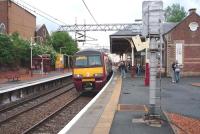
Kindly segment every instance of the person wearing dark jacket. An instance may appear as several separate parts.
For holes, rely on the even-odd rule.
[[[173,62],[171,68],[172,66],[172,75],[171,73],[172,77],[172,82],[175,83],[175,62]]]
[[[121,76],[124,78],[126,78],[126,71],[125,73],[126,68],[125,63],[122,61],[120,64],[119,69],[120,67]]]

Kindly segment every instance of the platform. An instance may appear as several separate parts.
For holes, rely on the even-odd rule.
[[[107,133],[114,134],[132,134],[130,133],[139,134],[161,134],[159,133],[166,134],[173,134],[173,131],[168,122],[162,122],[162,125],[159,127],[154,127],[150,126],[145,122],[141,121],[147,111],[148,99],[148,87],[144,87],[143,80],[141,77],[132,79],[129,74],[125,79],[121,78],[119,74],[115,74],[115,75],[111,83],[107,88],[97,100],[80,118],[68,131],[64,131],[64,129],[67,130],[68,125],[59,133],[61,134],[65,133],[70,134],[109,134]],[[164,119],[166,119],[164,115],[162,115]]]
[[[63,133],[71,134],[131,134],[173,134],[174,132],[168,121],[169,118],[166,118],[167,113],[173,113],[195,119],[199,120],[200,118],[199,100],[200,88],[199,86],[194,86],[190,83],[199,83],[199,77],[181,78],[180,83],[172,83],[170,78],[163,78],[161,84],[162,82],[162,108],[165,113],[161,113],[161,119],[162,117],[161,125],[150,125],[143,119],[148,111],[149,87],[144,86],[144,79],[142,76],[131,78],[129,72],[126,78],[121,78],[119,74],[116,71],[113,78],[105,89],[102,93],[93,104],[92,106],[88,108],[84,114],[78,117],[76,122],[69,129],[68,124],[58,134],[65,134]],[[22,81],[8,85],[13,87],[17,85],[14,84],[26,84],[26,82],[31,83],[35,81],[40,81],[60,77],[64,74],[57,73],[52,74],[47,77],[34,79],[27,81]],[[63,75],[69,75],[68,73]]]
[[[35,78],[34,77],[28,80],[11,81],[9,81],[5,82],[7,83],[1,83],[0,86],[0,94],[3,93],[12,91],[22,88],[33,85],[38,84],[49,81],[57,79],[64,77],[69,76],[72,74],[71,72],[65,73],[64,74],[59,72],[54,72],[50,73],[50,74]]]

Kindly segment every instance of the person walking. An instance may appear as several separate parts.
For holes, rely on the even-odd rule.
[[[137,76],[139,76],[141,71],[141,67],[139,63],[137,65]]]
[[[179,66],[178,61],[176,61],[175,66],[175,78],[177,84],[180,80],[180,64]]]
[[[172,82],[175,83],[175,62],[173,62],[171,68],[172,66],[172,71],[171,75],[172,79]]]
[[[126,78],[126,72],[125,71],[126,67],[124,62],[122,61],[120,65],[120,69],[121,75],[123,78]]]

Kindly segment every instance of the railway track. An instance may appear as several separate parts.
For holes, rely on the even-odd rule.
[[[66,87],[60,89],[55,92],[51,92],[51,93],[32,100],[27,103],[23,102],[23,104],[19,106],[15,106],[12,108],[8,108],[1,111],[0,116],[0,133],[13,133],[17,134],[18,133],[22,133],[29,128],[35,124],[36,124],[41,121],[41,119],[45,118],[55,112],[56,109],[58,109],[63,106],[66,102],[70,102],[71,101],[79,95],[76,91],[72,84],[71,84]]]
[[[19,102],[14,105],[0,109],[0,133],[13,133],[18,134],[25,133],[23,134],[30,133],[57,133],[84,107],[95,95],[95,94],[90,95],[90,97],[81,95],[75,90],[74,86],[70,81],[66,86],[58,89],[49,91],[25,100]]]
[[[36,124],[30,128],[23,132],[23,134],[38,133],[57,133],[80,111],[92,98],[90,97],[85,97],[77,96],[77,98],[73,98],[75,99],[67,103],[62,107],[53,113]]]
[[[19,106],[20,105],[22,105],[36,99],[40,97],[42,97],[56,91],[57,90],[67,86],[71,84],[73,84],[73,83],[70,79],[69,82],[65,84],[58,88],[49,89],[49,90],[42,91],[34,95],[29,96],[29,97],[24,98],[15,102],[13,102],[9,104],[4,105],[0,105],[0,113],[2,113],[6,111],[11,110]]]
[[[52,99],[53,99],[58,96],[66,92],[67,92],[73,88],[73,84],[72,83],[68,83],[68,84],[61,88],[56,89],[48,91],[33,97],[31,97],[27,99],[15,104],[0,110],[0,126],[3,123],[8,121],[14,118],[19,115],[24,113],[30,110],[43,104]]]

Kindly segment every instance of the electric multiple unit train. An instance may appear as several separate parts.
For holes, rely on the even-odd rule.
[[[85,49],[75,53],[73,60],[73,80],[77,91],[79,92],[83,92],[87,91],[96,92],[100,91],[107,81],[109,76],[111,76],[112,72],[112,65],[111,61],[107,55],[103,52],[97,50],[91,49]]]

